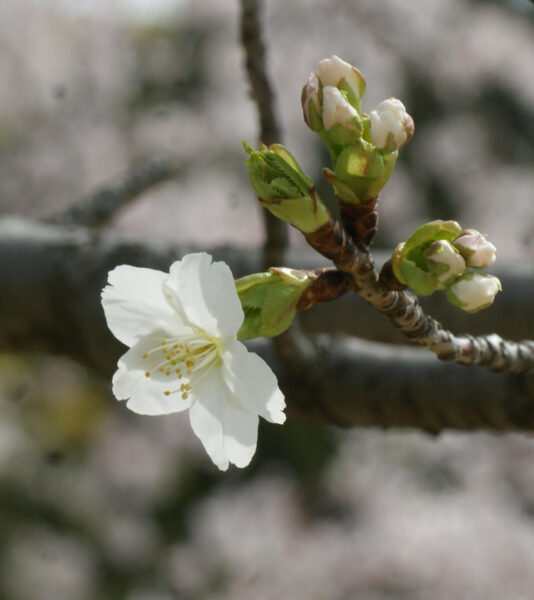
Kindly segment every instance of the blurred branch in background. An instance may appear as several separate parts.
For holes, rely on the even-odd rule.
[[[241,41],[246,57],[245,64],[252,97],[256,105],[259,122],[259,142],[268,145],[282,142],[281,128],[275,106],[275,94],[267,73],[265,44],[263,39],[261,14],[262,0],[241,0]],[[316,359],[316,353],[313,344],[301,332],[299,319],[297,318],[290,329],[273,339],[273,343],[286,373],[292,372],[294,377],[302,380],[300,393],[312,397],[320,383],[313,369],[313,365]],[[266,234],[264,249],[264,268],[285,265],[285,256],[289,241],[288,225],[273,215],[267,210],[261,210]]]
[[[132,167],[121,177],[114,182],[95,191],[63,211],[45,220],[46,222],[64,225],[74,225],[90,227],[98,227],[108,224],[118,212],[122,208],[134,201],[143,193],[154,186],[178,176],[182,169],[170,159],[153,159]]]
[[[267,74],[266,65],[266,52],[262,34],[261,11],[261,0],[241,0],[241,41],[245,54],[245,64],[251,91],[251,95],[257,106],[260,127],[259,141],[267,145],[282,142],[281,128],[275,110],[275,95]],[[288,244],[288,232],[287,225],[266,211],[262,211],[266,233],[265,248],[265,266],[279,266],[284,264],[284,251]]]

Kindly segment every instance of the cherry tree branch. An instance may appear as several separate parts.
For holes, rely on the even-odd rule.
[[[245,63],[251,96],[256,105],[258,114],[260,130],[259,135],[260,141],[267,145],[282,142],[281,128],[275,110],[275,95],[267,74],[266,65],[266,51],[262,33],[262,23],[260,14],[261,6],[261,0],[241,0],[241,19],[240,23],[241,41],[245,54]],[[282,265],[284,261],[284,252],[288,244],[288,229],[285,223],[276,218],[267,211],[262,211],[263,215],[266,235],[264,250],[265,254],[265,267]]]
[[[180,170],[178,166],[170,159],[157,159],[147,161],[134,166],[112,183],[97,190],[61,212],[50,217],[45,221],[52,223],[71,225],[81,225],[89,227],[95,227],[107,225],[120,209],[136,199],[147,190],[154,186],[177,176]]]
[[[315,232],[306,235],[306,239],[312,247],[329,259],[344,273],[350,274],[356,293],[381,312],[389,317],[392,323],[412,341],[431,350],[440,360],[453,361],[464,365],[481,366],[494,371],[507,371],[513,373],[534,372],[534,341],[528,340],[517,342],[506,340],[494,333],[482,336],[456,335],[443,328],[439,322],[425,313],[416,296],[410,292],[391,290],[380,280],[370,253],[357,247],[340,224],[332,220]]]
[[[443,363],[422,349],[367,341],[351,337],[316,334],[321,331],[336,330],[385,339],[394,330],[381,314],[352,294],[302,313],[304,328],[311,336],[293,335],[289,340],[301,357],[301,369],[297,372],[284,368],[284,362],[268,340],[260,340],[254,345],[278,374],[292,411],[322,422],[348,426],[413,427],[434,432],[446,429],[534,430],[534,380],[530,375],[496,374],[482,369],[466,369],[457,364]],[[7,218],[0,221],[0,352],[43,352],[66,355],[108,378],[114,371],[117,359],[126,350],[107,329],[100,303],[100,294],[109,270],[118,264],[129,264],[167,270],[170,262],[196,249],[187,245],[172,245],[159,242],[130,243],[110,233],[96,233],[80,227],[66,227]],[[529,299],[534,293],[534,267],[504,265],[502,277],[507,294],[505,303],[492,307],[493,317],[465,315],[449,305],[435,306],[451,323],[462,326],[473,319],[478,329],[490,327],[494,321],[499,323],[501,334],[519,332],[526,322],[534,323],[534,307]],[[262,254],[227,247],[208,249],[214,256],[228,263],[237,277],[262,269]],[[312,250],[303,253],[289,252],[288,265],[305,269],[311,267],[317,256]]]

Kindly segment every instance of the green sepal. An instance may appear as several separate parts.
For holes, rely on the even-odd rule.
[[[363,129],[361,119],[359,115],[355,115],[346,122],[347,126],[344,126],[339,123],[335,123],[332,127],[325,131],[324,136],[328,144],[328,145],[345,147],[353,144],[357,144],[361,137],[361,134]]]
[[[417,265],[414,261],[409,259],[404,253],[405,243],[398,245],[393,254],[392,259],[392,265],[393,271],[398,281],[410,287],[416,294],[424,296],[430,295],[437,289],[439,282],[433,274],[424,270]]]
[[[301,98],[301,104],[303,105],[303,109],[308,115],[308,120],[305,113],[304,118],[311,130],[321,135],[324,130],[324,126],[322,118],[322,110],[317,107],[313,99],[310,99],[306,105],[306,110],[304,106],[307,98],[308,86],[304,85],[302,89]],[[317,100],[320,108],[322,105],[322,86],[319,86],[317,93]]]
[[[378,195],[378,194],[385,185],[393,173],[398,156],[398,150],[389,154],[383,155],[384,169],[382,175],[370,182],[368,187],[364,195],[364,198],[372,198]]]
[[[325,167],[322,172],[325,179],[333,186],[336,196],[345,201],[356,204],[360,202],[360,200],[352,190],[349,185],[343,182],[338,179],[333,171]]]
[[[423,248],[422,252],[433,242],[439,240],[446,240],[450,242],[456,238],[462,230],[460,225],[455,221],[434,220],[419,227],[405,242],[406,248],[406,252],[410,252],[416,248]]]
[[[236,281],[236,289],[244,311],[245,317],[237,337],[241,340],[262,336],[267,337],[272,337],[280,334],[290,326],[296,313],[296,307],[302,294],[312,282],[304,272],[294,270],[286,268],[271,268],[268,272],[249,275]]]
[[[326,207],[315,193],[314,191],[312,195],[295,198],[273,198],[267,203],[262,203],[274,216],[288,223],[303,233],[307,234],[316,231],[330,220],[330,213]]]
[[[389,177],[394,167],[394,160],[390,159],[386,163],[384,157],[370,144],[363,140],[358,140],[358,142],[343,149],[339,155],[335,164],[335,172],[324,170],[323,175],[333,185],[337,196],[347,202],[358,203],[366,199],[374,197],[383,186]]]
[[[361,139],[359,143],[349,146],[342,152],[337,161],[335,167],[336,176],[341,180],[349,182],[354,178],[370,178],[375,179],[383,175],[384,169],[384,162],[382,156],[371,145]]]
[[[351,88],[344,77],[337,84],[338,89],[343,92],[348,102],[359,112],[361,111],[361,99],[365,93],[366,89],[366,81],[362,73],[354,67],[352,68],[356,75],[358,90],[356,95],[352,88]]]
[[[395,275],[400,282],[408,286],[418,295],[429,295],[438,289],[444,289],[444,285],[439,282],[437,278],[438,274],[431,272],[427,261],[426,252],[433,242],[439,240],[453,241],[462,229],[456,221],[448,221],[436,220],[419,227],[406,242],[399,244],[393,253],[392,260],[392,267]]]

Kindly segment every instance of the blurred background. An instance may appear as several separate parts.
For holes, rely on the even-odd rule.
[[[447,434],[434,438],[415,432],[345,431],[295,422],[279,427],[262,424],[257,454],[250,469],[219,474],[191,432],[185,415],[140,419],[110,397],[109,383],[62,359],[0,355],[0,600],[220,600],[224,599],[441,600],[520,600],[531,598],[534,587],[534,443],[527,435]],[[190,242],[206,249],[222,243],[255,248],[263,242],[262,220],[248,184],[241,139],[256,142],[256,110],[249,98],[238,31],[238,0],[6,0],[0,4],[0,211],[30,218],[49,218],[146,159],[170,158],[180,166],[178,177],[152,188],[118,215],[111,227],[125,238]],[[382,195],[378,248],[391,248],[426,220],[449,217],[487,233],[503,258],[529,260],[534,251],[534,5],[526,0],[382,0],[265,0],[264,20],[271,76],[284,131],[284,140],[327,197],[319,172],[328,156],[301,119],[300,88],[319,60],[334,53],[359,67],[369,82],[363,105],[368,112],[384,97],[401,97],[416,123],[416,136],[402,152],[399,167]],[[292,233],[292,245],[303,246],[302,239]]]

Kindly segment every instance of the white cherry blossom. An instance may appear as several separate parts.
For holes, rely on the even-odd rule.
[[[131,348],[119,359],[118,368],[113,378],[113,392],[117,399],[127,401],[128,408],[139,414],[158,415],[188,410],[192,428],[219,469],[226,470],[231,462],[241,468],[248,465],[256,449],[258,415],[274,423],[283,423],[285,403],[274,373],[259,356],[249,351],[236,337],[244,316],[230,269],[224,262],[213,262],[209,254],[197,253],[188,255],[172,264],[169,273],[126,265],[118,266],[109,273],[108,282],[102,293],[102,302],[109,327],[115,337]]]

